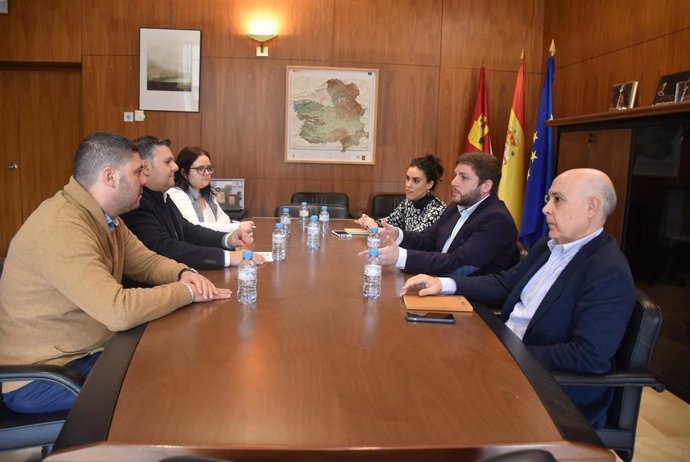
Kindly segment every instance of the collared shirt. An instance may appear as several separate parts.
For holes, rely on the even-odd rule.
[[[114,231],[117,226],[119,225],[119,221],[118,217],[112,218],[109,215],[105,210],[101,209],[103,213],[110,231]]]
[[[442,249],[441,253],[446,253],[459,231],[471,215],[484,200],[489,197],[488,194],[487,196],[468,208],[466,208],[460,205],[456,205],[460,214],[460,215],[450,235],[447,239]],[[400,247],[397,261],[396,262],[396,267],[401,270],[405,268],[407,257],[407,249],[401,248]],[[402,243],[404,231],[399,230],[398,237],[395,242],[398,244]]]
[[[603,227],[594,232],[576,241],[565,244],[558,244],[553,240],[549,240],[547,244],[551,252],[547,262],[535,273],[522,290],[519,301],[517,302],[505,324],[522,340],[532,318],[548,292],[565,267],[572,260],[582,247],[603,232]]]

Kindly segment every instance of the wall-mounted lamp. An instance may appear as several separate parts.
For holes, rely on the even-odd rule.
[[[278,35],[272,34],[247,34],[247,38],[248,37],[260,44],[256,48],[256,56],[263,57],[268,57],[268,48],[266,45],[266,43],[278,37]]]

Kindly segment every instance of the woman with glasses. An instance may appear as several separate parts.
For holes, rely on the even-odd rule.
[[[175,204],[183,216],[190,222],[215,230],[225,232],[232,232],[239,228],[248,233],[252,232],[253,222],[249,221],[239,222],[231,220],[227,214],[222,210],[214,196],[210,185],[210,181],[215,169],[211,163],[210,154],[200,147],[185,147],[180,152],[176,161],[179,169],[175,174],[175,186],[167,191],[168,196]]]

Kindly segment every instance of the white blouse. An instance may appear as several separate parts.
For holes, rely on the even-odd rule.
[[[202,221],[198,217],[192,200],[203,200],[196,190],[190,189],[191,195],[197,199],[192,199],[189,194],[178,187],[172,187],[167,192],[168,197],[172,200],[179,210],[184,218],[190,222],[211,229],[222,232],[231,233],[239,228],[240,222],[231,220],[227,214],[223,211],[213,196],[211,198],[216,207],[211,207],[208,203],[203,212]],[[216,213],[214,214],[213,208],[215,208]]]

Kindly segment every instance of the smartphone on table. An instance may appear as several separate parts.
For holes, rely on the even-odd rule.
[[[340,239],[351,239],[352,237],[350,234],[343,230],[331,230],[332,234],[333,234]]]
[[[418,322],[441,323],[450,324],[455,323],[455,319],[452,313],[434,312],[419,312],[407,311],[405,315],[405,319],[410,322]]]

